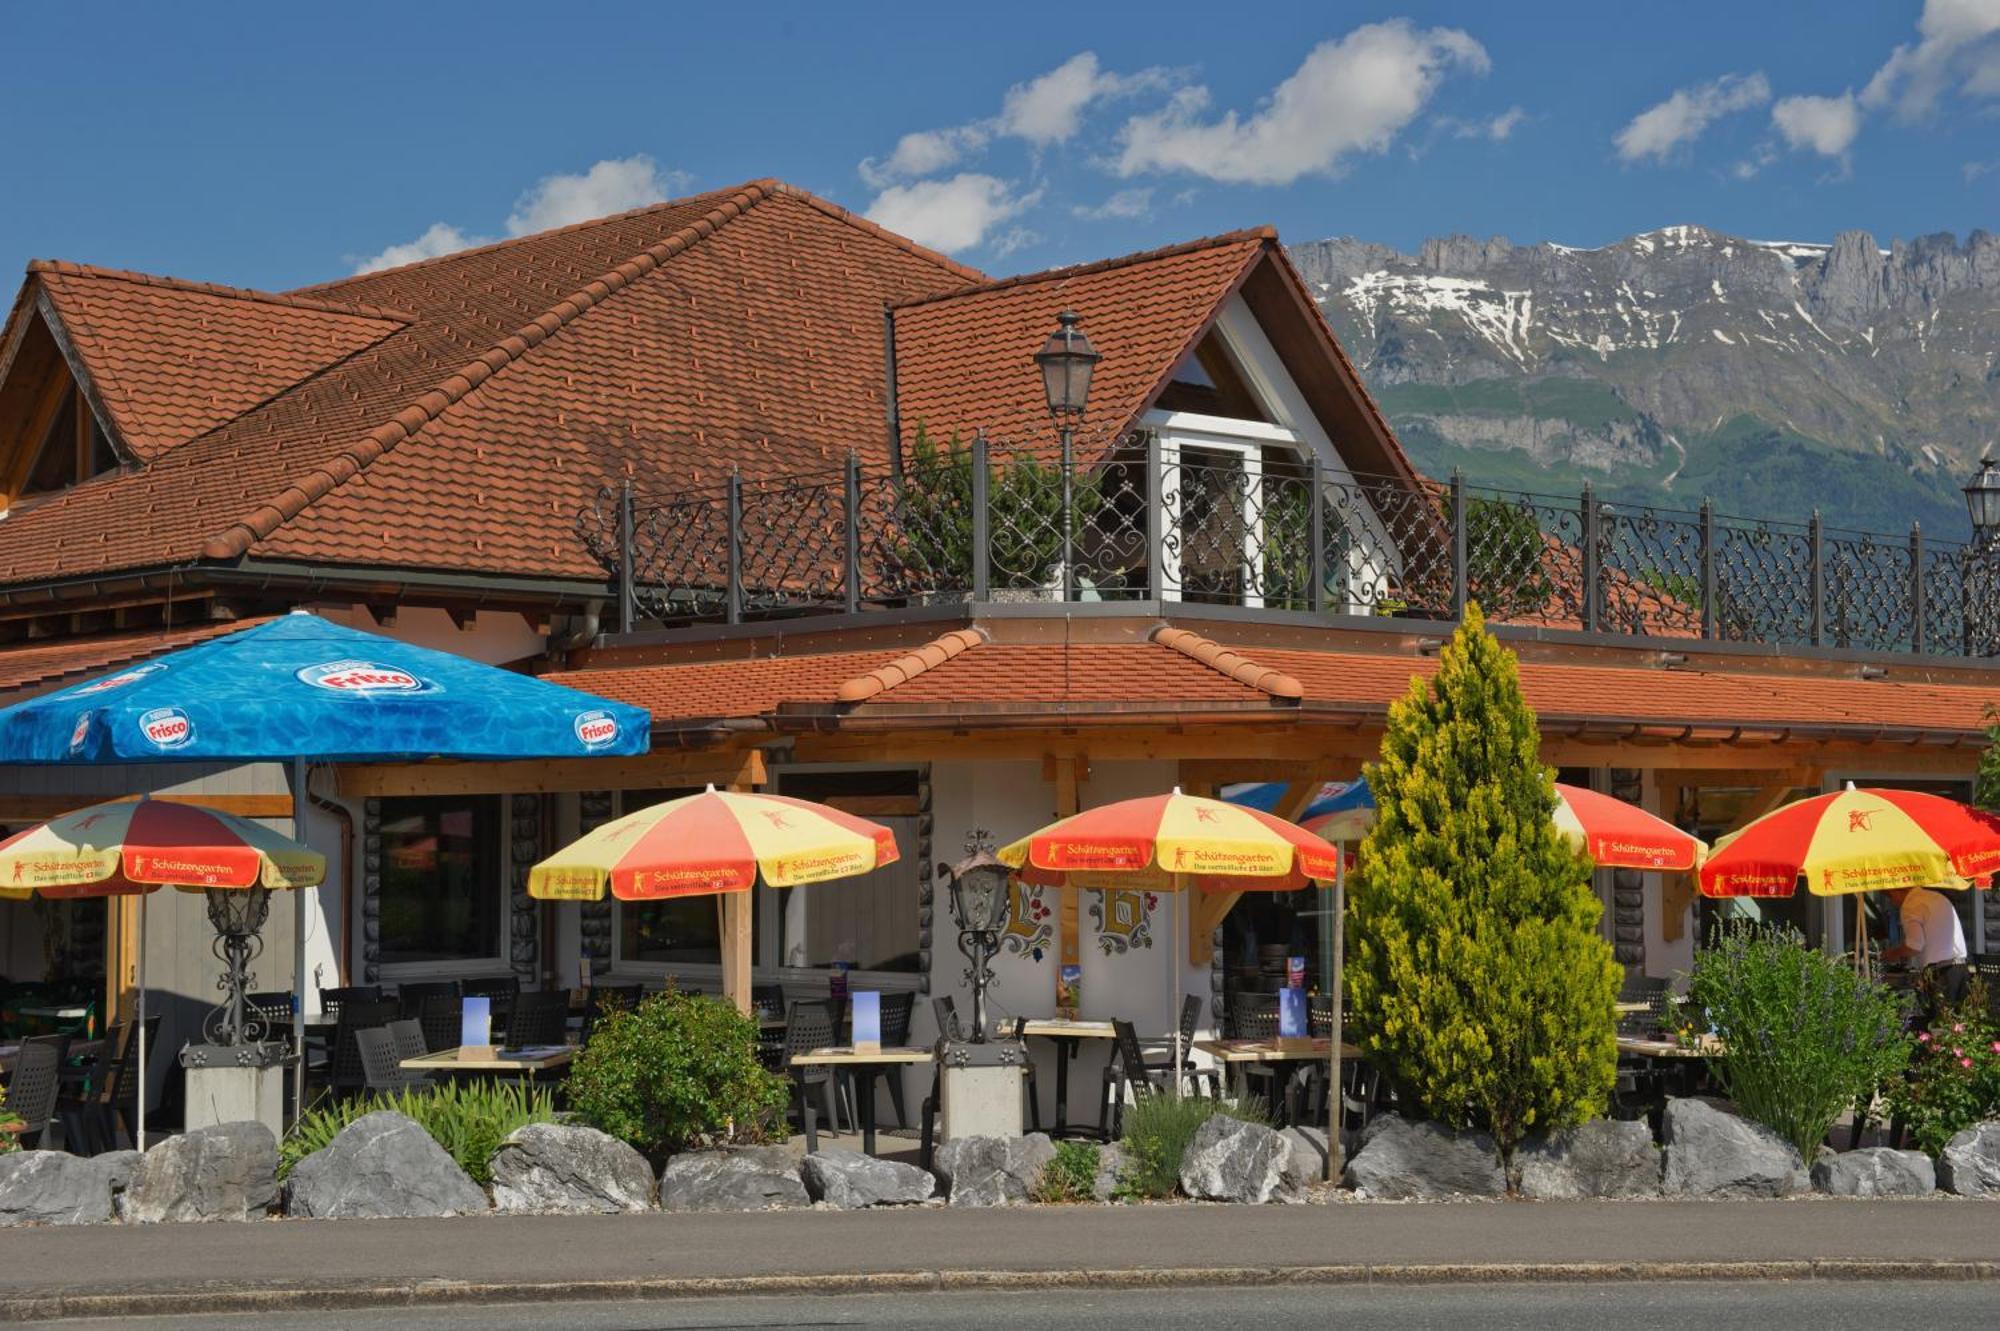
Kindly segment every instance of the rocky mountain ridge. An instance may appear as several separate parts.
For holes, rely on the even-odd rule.
[[[1842,231],[1830,243],[1752,240],[1681,224],[1592,249],[1457,236],[1428,239],[1413,256],[1346,236],[1298,245],[1291,254],[1419,463],[1438,473],[1458,465],[1475,481],[1548,490],[1589,481],[1628,501],[1685,506],[1711,495],[1727,512],[1798,519],[1816,507],[1837,525],[1899,531],[1915,519],[1943,537],[1964,532],[1960,487],[1982,453],[2000,444],[2000,236],[1934,234],[1881,247],[1866,232]]]

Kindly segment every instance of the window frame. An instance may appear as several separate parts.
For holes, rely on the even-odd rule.
[[[467,800],[475,806],[487,801],[494,810],[493,827],[497,843],[494,860],[495,889],[501,895],[489,955],[443,960],[387,960],[385,938],[377,945],[383,949],[377,968],[381,981],[480,978],[512,970],[508,946],[512,905],[512,802],[498,795],[417,795],[383,797],[381,805],[404,799],[436,801]],[[377,889],[378,910],[383,893]],[[386,861],[387,846],[381,852]],[[379,810],[386,817],[387,808]]]

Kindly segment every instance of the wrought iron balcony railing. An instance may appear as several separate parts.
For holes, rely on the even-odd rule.
[[[659,497],[608,487],[577,520],[583,540],[618,581],[623,624],[722,622],[965,601],[1198,602],[1326,616],[1392,616],[1450,622],[1473,600],[1495,621],[1604,634],[1951,656],[1995,655],[2000,563],[1992,549],[1927,540],[1916,526],[1900,537],[1832,528],[1815,518],[1802,524],[1609,503],[1592,494],[1555,496],[1359,475],[1264,453],[1178,447],[1142,432],[1101,458],[1066,470],[1043,450],[1000,451],[983,440],[922,455],[899,472],[849,462],[833,472],[747,480]]]

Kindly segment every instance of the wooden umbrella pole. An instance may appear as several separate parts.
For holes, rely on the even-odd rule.
[[[1187,896],[1188,888],[1184,875],[1176,873],[1173,877],[1173,915],[1174,925],[1171,949],[1173,953],[1173,986],[1169,1009],[1172,1028],[1172,1065],[1171,1074],[1174,1100],[1181,1099],[1182,1057],[1178,1015],[1182,1001],[1180,987],[1180,949],[1181,933],[1180,916],[1182,905],[1186,904],[1191,914],[1192,902],[1183,903],[1182,898]]]
[[[1332,994],[1330,1034],[1328,1104],[1328,1131],[1326,1177],[1329,1182],[1338,1179],[1344,1168],[1341,1135],[1343,1113],[1342,1068],[1342,1050],[1344,1023],[1344,879],[1345,843],[1337,847],[1332,944]]]
[[[306,928],[307,916],[304,887],[294,887],[292,891],[294,907],[294,994],[292,1006],[292,1051],[294,1056],[292,1122],[296,1123],[304,1114],[308,1058],[304,1036],[304,1019],[306,1000]],[[308,845],[306,826],[308,802],[306,760],[300,755],[291,762],[294,799],[293,839],[302,845]]]
[[[1855,897],[1856,901],[1856,944],[1855,948],[1856,966],[1859,973],[1865,977],[1872,975],[1867,946],[1866,914],[1865,916],[1866,893],[1856,893]]]

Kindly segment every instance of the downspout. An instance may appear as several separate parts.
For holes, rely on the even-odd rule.
[[[902,462],[900,436],[900,414],[897,388],[898,378],[894,308],[885,302],[883,308],[885,367],[885,407],[889,466],[892,480],[900,484],[902,477]]]

